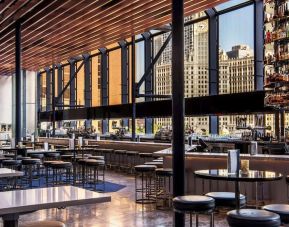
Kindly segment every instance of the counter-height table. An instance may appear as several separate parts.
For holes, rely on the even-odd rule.
[[[239,182],[263,182],[281,180],[283,176],[281,173],[280,173],[269,171],[249,170],[249,172],[248,173],[230,174],[228,173],[227,169],[209,169],[205,170],[199,170],[194,172],[195,175],[200,178],[212,180],[216,180],[231,181],[235,182],[235,197],[236,209],[240,209],[240,193]],[[257,193],[256,195],[256,205],[257,203]]]
[[[61,187],[38,188],[36,189],[20,190],[0,192],[0,215],[3,219],[4,227],[18,227],[18,222],[19,216],[26,213],[33,212],[38,210],[56,208],[89,204],[103,203],[112,201],[109,195],[102,194],[95,192],[72,186],[59,186]]]

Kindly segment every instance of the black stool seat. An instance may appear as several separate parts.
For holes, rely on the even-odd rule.
[[[56,158],[60,157],[60,153],[47,153],[46,152],[45,157],[52,158]]]
[[[90,156],[89,159],[100,160],[104,160],[104,156]]]
[[[51,163],[50,165],[52,168],[61,169],[70,168],[72,167],[72,163],[70,162],[53,162],[55,163]]]
[[[281,222],[285,223],[289,223],[289,205],[287,204],[269,204],[271,205],[267,205],[263,207],[264,210],[272,212],[277,214],[280,215],[281,221]]]
[[[279,227],[281,223],[279,215],[269,211],[253,209],[242,209],[238,210],[233,210],[228,212],[227,215],[227,220],[230,227],[257,227],[255,226],[264,227]]]
[[[102,152],[105,153],[109,153],[113,152],[113,149],[103,148],[102,147]]]
[[[4,166],[16,166],[20,165],[22,161],[20,160],[6,159],[8,160],[3,160],[2,163]]]
[[[138,152],[136,151],[128,151],[125,153],[129,156],[134,156],[138,155]]]
[[[126,154],[128,152],[125,150],[115,150],[114,153],[117,154]]]
[[[153,154],[151,153],[139,153],[139,156],[142,157],[153,157]]]
[[[33,158],[41,159],[44,158],[44,154],[30,154],[30,157]]]
[[[0,157],[0,163],[3,163],[4,160],[14,160],[12,158],[8,157]]]
[[[27,157],[21,156],[16,158],[18,159],[17,160],[31,159],[31,157]]]
[[[158,167],[154,165],[138,165],[134,167],[135,171],[140,172],[149,172],[156,171],[154,170]]]
[[[151,162],[163,162],[163,159],[155,159]]]
[[[210,192],[205,195],[211,197],[215,199],[215,205],[218,206],[231,207],[235,207],[236,205],[235,197],[235,193],[231,192]],[[246,197],[242,194],[240,194],[240,205],[241,207],[245,205],[246,201]]]
[[[210,197],[204,196],[192,195],[189,195],[185,196],[179,196],[174,198],[173,201],[173,206],[176,211],[183,212],[210,212],[214,209],[215,205],[214,199]]]
[[[47,167],[54,163],[59,162],[63,162],[61,161],[43,161],[43,165]]]
[[[25,165],[29,165],[40,164],[40,159],[35,159],[37,158],[33,159],[35,158],[29,158],[31,159],[26,159],[22,160],[22,164]]]
[[[64,159],[69,159],[73,158],[73,155],[69,154],[67,154],[59,156]]]
[[[170,168],[157,168],[155,171],[157,176],[165,176],[169,177],[173,175],[173,170]]]
[[[104,160],[99,160],[89,159],[85,161],[86,165],[89,166],[97,166],[104,165],[105,164]]]
[[[15,156],[15,154],[4,154],[4,157],[9,158],[14,158]]]
[[[154,165],[158,167],[156,168],[162,168],[163,167],[163,163],[161,162],[145,162],[144,165]]]
[[[83,159],[78,159],[77,162],[79,165],[85,165],[86,164],[86,160],[87,160],[89,159],[81,158]]]

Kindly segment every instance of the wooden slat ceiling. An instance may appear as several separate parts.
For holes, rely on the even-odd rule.
[[[66,60],[74,56],[92,51],[130,37],[161,26],[171,22],[171,0],[3,0],[0,3],[0,75],[10,74],[14,72],[14,65],[15,33],[14,29],[16,20],[22,21],[22,67],[28,70],[38,70],[46,66]],[[210,8],[228,0],[185,0],[185,16]]]

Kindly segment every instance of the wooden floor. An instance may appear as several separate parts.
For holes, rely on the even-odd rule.
[[[134,199],[134,179],[133,175],[127,175],[110,171],[107,171],[106,178],[107,181],[118,184],[127,185],[125,188],[117,192],[109,193],[112,197],[112,202],[103,204],[72,207],[64,209],[54,209],[38,211],[37,212],[21,216],[19,224],[29,221],[44,220],[58,220],[64,222],[67,227],[144,227],[166,227],[173,226],[173,215],[172,211],[157,211],[153,205],[148,205],[144,206],[135,204]],[[215,222],[215,226],[220,227],[224,227],[228,226],[224,215],[216,215]],[[208,217],[204,216],[200,218],[200,226],[209,226]],[[188,222],[186,226],[189,226]],[[0,226],[2,227],[2,222]]]

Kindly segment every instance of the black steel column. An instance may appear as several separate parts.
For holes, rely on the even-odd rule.
[[[26,119],[26,70],[22,70],[23,75],[22,76],[22,137],[26,137],[26,126],[27,128]]]
[[[61,64],[58,64],[57,67],[57,72],[58,70],[57,77],[57,96],[62,92],[63,88],[63,82],[64,78],[63,73],[63,69]],[[57,100],[59,101],[55,104],[59,105],[58,110],[62,110],[63,108],[64,107],[60,106],[64,104],[64,99],[64,95],[63,95]]]
[[[53,63],[52,68],[51,78],[52,84],[52,134],[53,138],[55,135],[55,131],[56,125],[55,127],[56,119],[55,121],[56,117],[55,114],[56,108],[55,103],[56,105],[55,100],[55,66]]]
[[[254,55],[254,72],[255,78],[254,76],[255,82],[255,90],[263,90],[264,82],[264,25],[264,5],[263,0],[255,0],[254,3]]]
[[[51,89],[51,73],[50,68],[45,68],[46,74],[46,111],[51,111],[52,109],[52,104],[51,95],[52,97],[51,92],[52,94]]]
[[[218,54],[218,42],[217,44],[218,36],[218,25],[217,18],[215,10],[211,9],[207,9],[206,13],[209,17],[209,52],[208,50],[209,56],[209,71],[208,69],[209,77],[209,95],[218,95],[219,91],[219,85]],[[218,134],[219,132],[219,124],[218,117],[216,116],[210,116],[209,119],[209,133],[214,134]]]
[[[132,79],[131,78],[132,85],[132,141],[135,141],[136,139],[136,92],[135,73],[135,36],[132,36],[132,48],[131,55],[132,53],[131,65],[132,63],[131,67],[132,73],[131,71]]]
[[[276,111],[274,115],[275,125],[275,135],[278,141],[280,141],[280,115],[279,111]]]
[[[19,141],[21,141],[21,53],[22,55],[21,46],[21,26],[20,22],[16,21],[15,34],[15,119],[15,144],[18,144]]]
[[[184,98],[184,0],[172,0],[172,112],[173,140],[172,144],[173,156],[173,196],[180,196],[184,195],[185,189],[185,150],[184,143],[185,145],[184,124],[185,111]],[[185,215],[174,211],[174,226],[179,227],[185,226]]]
[[[100,48],[99,50],[101,54],[101,66],[100,64],[101,70],[101,104],[102,106],[106,106],[109,105],[109,90],[108,65],[108,53],[106,48]],[[106,119],[105,118],[102,122],[102,133],[104,134],[108,132],[108,120]]]
[[[153,56],[152,49],[152,42],[151,33],[147,32],[146,32],[142,34],[142,35],[144,39],[144,61],[145,69],[147,69],[150,65],[152,61]],[[152,95],[153,93],[153,70],[151,70],[149,75],[146,77],[145,82],[145,94]],[[153,133],[153,119],[151,118],[145,118],[145,132],[149,134]],[[152,101],[152,98],[150,97],[145,97],[145,101]]]
[[[91,107],[92,103],[92,99],[91,84],[91,61],[90,56],[89,54],[85,54],[83,55],[84,59],[84,68],[85,86],[85,90],[84,88],[85,95],[84,93],[85,101],[85,107]]]
[[[126,104],[129,103],[129,72],[128,53],[128,46],[126,41],[124,40],[123,40],[119,42],[119,44],[121,48],[121,102],[122,104]],[[122,127],[128,127],[128,122],[130,121],[126,118],[127,119],[122,119]]]
[[[69,87],[70,89],[70,105],[71,107],[69,108],[73,109],[75,108],[77,104],[76,95],[76,79],[74,78],[71,82]],[[71,80],[74,76],[76,71],[76,64],[74,59],[72,59],[68,61],[70,65],[70,78]]]
[[[36,132],[36,136],[38,136],[38,131],[40,128],[40,120],[41,104],[42,91],[41,80],[41,73],[39,72],[37,72],[36,82],[37,86],[36,93],[36,112],[37,116],[36,129],[38,129],[34,132]]]
[[[281,110],[280,115],[281,115],[280,122],[280,132],[281,138],[285,139],[284,138],[285,134],[285,111],[283,110]]]

